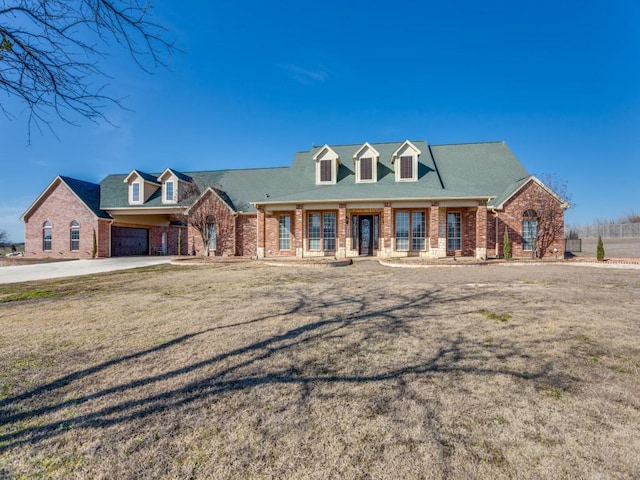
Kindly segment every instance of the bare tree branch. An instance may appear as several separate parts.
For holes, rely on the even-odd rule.
[[[166,38],[167,31],[151,19],[149,5],[140,0],[5,0],[0,7],[0,90],[21,101],[29,112],[28,126],[30,135],[32,126],[50,125],[54,116],[74,126],[79,118],[84,118],[93,121],[106,120],[104,110],[109,105],[122,106],[121,101],[104,93],[105,85],[96,84],[96,79],[110,77],[99,67],[99,59],[105,55],[104,49],[115,42],[127,50],[136,64],[146,72],[167,64],[170,54],[176,50],[174,43]],[[2,102],[0,109],[9,119],[15,117]]]

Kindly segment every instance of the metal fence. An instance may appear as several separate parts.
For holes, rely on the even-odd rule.
[[[565,251],[568,252],[574,252],[572,253],[582,252],[582,240],[578,238],[579,239],[566,239],[565,242]]]
[[[604,238],[625,238],[640,237],[640,223],[624,223],[620,224],[610,224],[592,225],[580,228],[577,235],[581,238],[596,238],[600,236]]]

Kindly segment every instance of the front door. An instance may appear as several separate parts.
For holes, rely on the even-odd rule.
[[[367,215],[365,216],[361,215],[358,217],[359,227],[359,255],[366,256],[373,255],[373,216]]]

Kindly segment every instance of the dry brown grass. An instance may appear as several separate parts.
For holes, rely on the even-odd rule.
[[[383,478],[637,478],[640,471],[640,270],[589,269],[560,265],[410,269],[384,268],[373,262],[357,262],[348,268],[284,268],[253,264],[220,264],[201,267],[165,267],[71,279],[0,287],[0,375],[0,478],[344,478],[348,479]]]

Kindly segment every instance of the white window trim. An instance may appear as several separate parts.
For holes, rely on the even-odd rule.
[[[129,203],[132,204],[139,204],[143,203],[142,201],[143,195],[143,191],[142,182],[138,181],[135,181],[130,184],[130,192]],[[138,198],[136,201],[134,198],[134,186],[138,184]]]
[[[365,143],[353,156],[355,165],[356,179],[356,183],[376,183],[378,177],[377,168],[380,155],[378,151],[373,148],[369,143]],[[360,159],[364,158],[372,158],[372,179],[361,179],[361,172]]]
[[[396,182],[414,182],[418,180],[418,159],[422,152],[407,139],[392,155],[392,162],[395,166],[395,178]],[[401,178],[400,157],[412,157],[412,178]]]
[[[163,203],[168,204],[172,204],[176,203],[176,183],[173,178],[169,180],[168,180],[163,183]],[[167,198],[167,187],[168,183],[172,185],[172,196],[171,198]]]
[[[327,145],[325,145],[314,155],[313,159],[316,165],[316,185],[329,185],[337,183],[337,176],[340,160],[338,155]],[[321,160],[331,160],[331,181],[321,181]]]

